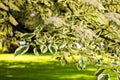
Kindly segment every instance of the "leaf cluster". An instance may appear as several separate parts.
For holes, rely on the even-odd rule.
[[[35,55],[39,55],[39,53],[44,53],[49,52],[56,56],[58,60],[60,60],[62,64],[65,64],[69,62],[68,57],[71,57],[73,61],[77,66],[78,69],[84,69],[86,66],[86,61],[93,63],[97,66],[103,68],[96,72],[97,76],[104,72],[104,69],[108,68],[108,67],[117,73],[117,77],[119,73],[120,55],[120,5],[120,1],[118,0],[106,0],[108,1],[100,0],[47,0],[25,0],[27,1],[21,0],[0,0],[0,23],[1,33],[2,31],[6,37],[7,40],[9,34],[12,38],[14,34],[18,34],[13,32],[13,30],[17,31],[19,30],[14,27],[18,27],[22,29],[27,29],[31,31],[31,33],[29,32],[25,32],[20,39],[26,41],[27,45],[24,45],[20,47],[15,51],[15,55],[23,54],[27,52],[31,45],[33,47],[33,51]],[[20,24],[24,25],[24,28],[16,25]],[[109,75],[105,75],[102,77],[109,77]],[[105,58],[109,60],[106,62]],[[77,55],[77,57],[74,56]]]

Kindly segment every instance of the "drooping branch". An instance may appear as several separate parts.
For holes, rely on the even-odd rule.
[[[109,38],[104,36],[105,35],[100,35],[100,37],[104,39],[115,43],[115,40]],[[119,44],[120,46],[120,42],[116,42]]]
[[[11,24],[14,30],[18,31],[22,33],[26,33],[27,32],[28,33],[33,32],[27,28],[24,27],[26,26],[20,23],[18,24],[20,25],[15,26]]]
[[[115,40],[112,39],[104,36],[105,35],[102,35],[98,36],[104,39],[115,43]],[[88,26],[89,29],[94,30],[93,28],[89,27]],[[120,46],[120,42],[116,42],[119,44]]]

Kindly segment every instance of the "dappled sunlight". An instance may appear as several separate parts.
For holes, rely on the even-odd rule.
[[[92,71],[96,71],[96,68],[89,68],[86,70]]]
[[[15,61],[19,61],[23,62],[21,61],[26,62],[39,62],[46,63],[48,61],[52,61],[54,59],[50,56],[36,56],[30,55],[26,55],[22,56],[24,55],[15,57],[14,54],[0,54],[0,61],[2,61],[2,60],[10,62]]]
[[[17,80],[15,79],[20,80],[49,80],[47,79],[52,80],[78,80],[82,78],[85,78],[82,80],[87,80],[90,76],[92,80],[92,78],[95,79],[95,76],[93,75],[95,71],[94,69],[90,68],[89,68],[85,70],[79,70],[81,71],[77,70],[77,69],[75,65],[70,63],[70,64],[63,66],[57,61],[55,59],[48,55],[42,56],[36,57],[38,56],[29,55],[25,55],[14,57],[14,54],[0,54],[0,68],[1,66],[0,73],[1,71],[0,76],[2,80]]]
[[[96,78],[96,76],[94,74],[96,70],[96,67],[92,65],[88,64],[87,63],[87,68],[83,70],[77,70],[76,66],[74,64],[70,63],[69,63],[66,65],[62,66],[59,61],[56,61],[55,59],[48,55],[42,56],[44,55],[39,56],[29,55],[25,55],[14,57],[14,54],[0,54],[0,80],[95,80]],[[114,77],[113,75],[112,77]]]
[[[11,65],[13,66],[9,66],[8,68],[25,68],[25,65]]]
[[[83,74],[76,74],[74,75],[69,75],[71,76],[68,75],[62,76],[61,79],[66,79],[64,78],[69,79],[74,79],[72,80],[80,79],[81,77],[82,80],[86,79],[84,80],[91,80],[95,78],[94,76],[91,76]]]
[[[6,77],[13,77],[13,75],[6,75]]]

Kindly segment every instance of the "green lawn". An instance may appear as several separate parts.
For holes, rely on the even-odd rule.
[[[94,75],[96,68],[95,70],[95,66],[91,65],[87,65],[88,67],[84,70],[77,70],[76,66],[72,64],[70,64],[63,66],[57,61],[50,56],[49,55],[41,56],[38,57],[33,55],[25,55],[14,57],[14,55],[12,54],[0,54],[0,80],[96,80],[96,77]],[[116,75],[113,75],[113,78],[112,80],[117,80],[114,77]]]

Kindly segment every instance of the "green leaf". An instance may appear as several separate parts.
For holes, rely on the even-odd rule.
[[[43,27],[41,23],[40,26],[39,24],[36,28],[36,30],[42,31]]]
[[[109,74],[102,74],[98,77],[99,79],[100,80],[110,80]]]
[[[33,51],[36,56],[39,56],[39,54],[36,47],[35,49],[34,47]]]
[[[32,33],[39,34],[41,32],[37,29]]]
[[[10,23],[16,26],[17,24],[18,26],[18,23],[15,19],[10,13],[9,15],[9,19]]]
[[[0,1],[0,8],[1,8],[7,11],[9,10],[7,6],[6,6],[2,3]]]
[[[80,69],[78,68],[84,69],[86,66],[86,64],[83,58],[81,57],[78,62],[77,68]]]
[[[39,37],[41,38],[37,40],[37,42],[44,45],[46,43],[46,39],[43,37]]]
[[[42,45],[42,43],[37,40],[34,40],[37,46],[38,45]]]
[[[27,52],[29,48],[29,45],[23,45],[25,46],[20,46],[20,47],[16,49],[15,54],[15,56],[20,55],[21,55]]]
[[[59,44],[59,46],[60,50],[61,48],[65,48],[66,47],[66,43],[63,43]]]
[[[78,50],[77,43],[76,45],[75,43],[71,45],[71,49],[76,50]]]
[[[11,2],[9,2],[9,6],[11,10],[12,9],[16,11],[20,11],[20,10],[16,5]]]
[[[37,26],[33,33],[38,34],[42,31],[43,28],[41,24]]]
[[[21,38],[27,40],[25,39],[30,39],[35,35],[31,33],[26,33],[22,36],[23,37]]]
[[[106,69],[101,68],[99,69],[95,72],[96,77],[97,76],[99,75]]]
[[[68,33],[67,36],[71,37],[75,37],[75,35],[71,33]]]
[[[46,53],[48,50],[47,46],[45,45],[40,45],[40,49],[42,53]]]
[[[58,46],[49,45],[48,48],[50,52],[50,53],[55,54],[56,53],[58,48],[56,47]]]

